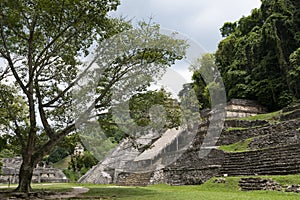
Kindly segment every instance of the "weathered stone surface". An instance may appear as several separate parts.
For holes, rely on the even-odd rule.
[[[229,101],[226,107],[226,117],[229,118],[237,118],[253,116],[258,114],[265,113],[266,113],[267,109],[260,105],[259,104],[259,103],[255,101],[242,99],[233,99]]]
[[[300,130],[294,129],[290,130],[288,130],[286,131],[269,134],[258,137],[253,138],[249,145],[249,148],[254,150],[257,149],[262,149],[275,147],[282,146],[290,145],[294,144],[299,143],[300,139]]]
[[[143,177],[144,172],[158,170],[165,167],[166,165],[175,161],[181,155],[181,151],[185,151],[190,144],[193,138],[190,134],[188,130],[184,130],[180,129],[168,129],[159,139],[153,140],[153,136],[145,137],[138,139],[139,147],[143,146],[150,146],[150,148],[136,148],[137,145],[134,146],[132,141],[126,140],[122,141],[112,152],[111,154],[95,167],[89,170],[84,176],[79,179],[79,182],[84,183],[97,183],[102,184],[107,183],[107,181],[123,185],[127,185],[130,183],[137,185],[139,183],[134,183],[135,177]],[[109,174],[111,178],[103,177],[103,172]],[[147,178],[148,185],[150,182],[150,177]],[[146,142],[144,138],[149,138]],[[127,177],[129,181],[126,181]],[[144,183],[140,184],[144,186]]]
[[[83,183],[103,184],[109,184],[113,183],[113,174],[114,172],[112,170],[112,174],[108,173],[109,170],[101,163],[99,163],[99,164],[93,167],[83,176],[78,180],[78,182]]]
[[[287,189],[286,187],[285,192],[293,192],[300,193],[300,185],[289,185],[291,186],[287,186]]]
[[[161,184],[166,183],[164,171],[161,168],[160,170],[156,170],[153,172],[149,182],[151,184]]]
[[[269,125],[269,122],[265,120],[257,120],[251,121],[235,119],[227,119],[225,122],[224,127],[227,128],[232,128],[236,127],[241,128],[255,128],[263,126]]]
[[[243,178],[239,181],[239,185],[243,191],[259,190],[263,190],[280,191],[282,190],[282,186],[275,181],[271,179],[255,178]]]
[[[224,162],[220,171],[220,175],[227,174],[230,176],[236,176],[267,175],[278,175],[295,174],[300,173],[300,143],[281,147],[276,147],[272,148],[253,151],[236,153],[226,153]]]
[[[209,153],[203,159],[199,154],[199,148],[194,148],[196,149],[191,149],[184,153],[176,162],[169,166],[164,169],[164,179],[166,183],[173,185],[188,185],[199,184],[203,183],[212,177],[218,175],[222,164],[224,159],[224,154],[222,151],[215,149],[208,149]]]
[[[134,147],[132,142],[128,139],[126,139],[121,142],[105,159],[92,168],[83,176],[77,182],[84,183],[104,184],[116,182],[115,181],[117,176],[116,171],[121,168],[120,172],[122,172],[125,167],[126,162],[128,162],[134,160],[140,153],[137,148]]]
[[[300,120],[288,120],[290,121],[279,122],[274,124],[261,127],[257,127],[251,128],[244,130],[235,130],[229,131],[223,130],[223,131],[217,143],[217,146],[232,144],[236,143],[239,141],[254,137],[266,135],[276,135],[281,132],[291,131],[295,131],[300,128]]]
[[[280,120],[282,121],[286,121],[288,120],[300,118],[300,109],[296,109],[298,110],[289,111],[291,112],[285,113],[285,114],[280,116]]]
[[[123,172],[119,174],[118,175],[118,179],[117,184],[121,186],[145,186],[149,185],[151,176],[152,176],[152,172],[134,173]]]

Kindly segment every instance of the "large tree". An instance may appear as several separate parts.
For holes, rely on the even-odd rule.
[[[257,100],[271,110],[279,109],[288,104],[295,98],[300,98],[299,93],[299,83],[300,81],[299,70],[296,65],[297,50],[300,44],[300,28],[299,23],[300,9],[300,5],[299,1],[287,0],[262,0],[262,6],[258,9],[253,9],[251,16],[242,17],[239,21],[232,23],[228,22],[220,29],[222,34],[226,38],[220,42],[216,54],[216,62],[222,75],[226,88],[227,94],[229,98],[244,98]]]
[[[97,109],[103,112],[109,108],[112,95],[111,91],[115,85],[119,88],[126,87],[126,83],[132,85],[132,77],[138,79],[144,73],[150,75],[158,74],[165,67],[170,65],[183,56],[184,48],[183,42],[169,37],[160,35],[158,26],[148,26],[144,22],[140,29],[123,36],[123,40],[118,38],[107,43],[100,42],[131,27],[119,20],[108,18],[107,13],[112,10],[116,10],[119,0],[96,0],[92,1],[84,0],[1,0],[0,5],[0,55],[5,64],[1,68],[2,74],[12,73],[15,86],[19,88],[18,95],[23,96],[26,104],[24,111],[29,113],[26,117],[13,120],[11,127],[15,136],[20,141],[23,161],[20,169],[19,184],[16,191],[27,192],[31,190],[31,182],[34,166],[56,145],[67,135],[75,131],[76,127],[81,125],[94,116],[93,110]],[[75,115],[71,110],[74,99],[71,90],[75,87],[79,88],[81,78],[90,78],[86,76],[89,70],[94,74],[98,74],[97,82],[96,91],[93,104],[83,106],[82,115]],[[89,51],[99,45],[98,65],[101,69],[92,69],[93,62],[85,65],[79,59],[89,54]],[[118,49],[108,55],[107,51],[114,51],[114,43],[121,40],[124,45],[131,40],[137,40],[137,43],[153,43],[149,46],[144,45],[128,47],[122,46],[123,53]],[[148,78],[143,81],[143,86],[136,86],[135,90],[145,88],[152,79]]]

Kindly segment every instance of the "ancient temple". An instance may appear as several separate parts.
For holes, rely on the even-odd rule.
[[[145,185],[159,183],[165,183],[173,185],[200,184],[206,181],[213,176],[223,176],[224,174],[232,176],[251,175],[258,175],[291,174],[300,173],[300,151],[299,147],[300,129],[300,103],[284,109],[276,119],[266,120],[248,120],[243,118],[248,116],[252,116],[266,112],[266,109],[252,101],[244,100],[231,100],[225,108],[226,117],[224,129],[216,138],[212,135],[211,140],[216,140],[216,143],[211,143],[207,139],[209,127],[213,128],[217,126],[213,121],[211,117],[215,111],[207,111],[206,119],[202,121],[197,129],[196,135],[192,135],[188,129],[173,129],[167,130],[157,138],[157,134],[153,134],[146,135],[148,139],[144,139],[140,144],[151,148],[136,148],[128,138],[124,140],[112,151],[110,155],[96,165],[79,180],[79,182],[86,183],[97,183],[102,184],[115,183],[121,185]],[[246,140],[250,140],[248,147],[249,151],[231,153],[219,149],[220,146],[233,144]],[[200,155],[201,151],[205,156]]]

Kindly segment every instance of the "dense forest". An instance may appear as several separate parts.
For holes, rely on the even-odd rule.
[[[300,98],[300,1],[292,0],[262,0],[262,6],[258,9],[253,9],[251,16],[245,16],[235,22],[226,22],[220,29],[221,33],[224,38],[219,44],[215,56],[215,63],[222,76],[226,89],[227,99],[238,98],[256,100],[266,107],[271,111],[280,109],[295,100]],[[203,102],[203,82],[198,71],[196,71],[193,78],[195,87],[198,91],[199,100]],[[207,104],[207,100],[204,100],[204,104]]]

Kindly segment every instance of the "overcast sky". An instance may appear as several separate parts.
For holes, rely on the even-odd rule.
[[[118,8],[116,15],[122,16],[135,21],[139,21],[144,20],[148,21],[151,16],[153,17],[153,21],[158,23],[165,28],[174,30],[187,35],[199,43],[209,52],[214,52],[217,48],[218,42],[222,39],[220,33],[219,29],[226,21],[236,21],[243,16],[248,16],[251,12],[252,9],[260,7],[260,0],[121,0],[121,4]]]
[[[152,21],[159,24],[164,28],[174,30],[187,36],[197,43],[201,45],[205,52],[215,52],[219,43],[222,38],[219,30],[225,22],[231,21],[232,22],[236,21],[243,16],[248,16],[254,8],[259,8],[261,4],[261,0],[121,0],[121,4],[115,13],[110,13],[114,16],[121,16],[129,19],[133,19],[134,24],[139,21],[149,21],[150,17],[153,17]],[[172,68],[182,75],[187,82],[191,82],[192,73],[188,71],[189,63],[181,61],[174,66]]]

